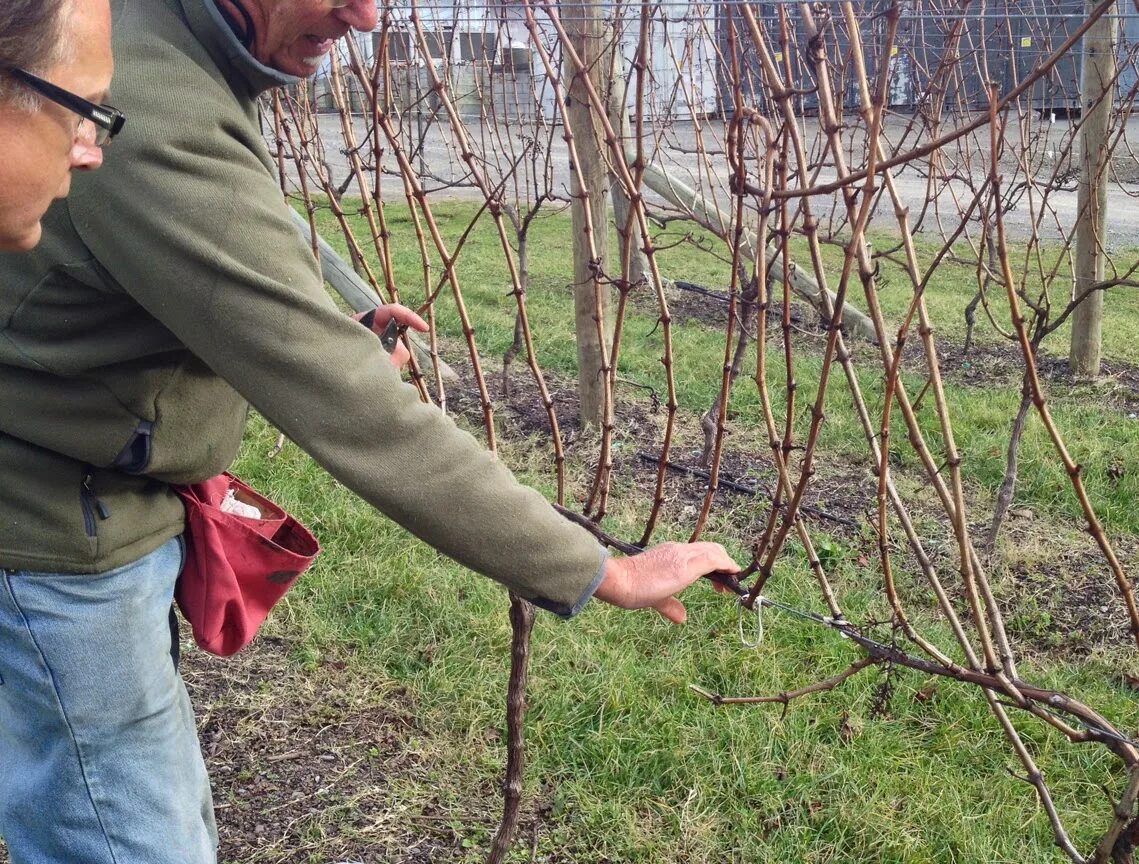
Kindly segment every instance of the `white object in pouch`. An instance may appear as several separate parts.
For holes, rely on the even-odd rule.
[[[261,512],[257,507],[237,500],[233,489],[229,489],[219,508],[224,512],[247,518],[256,519],[261,519]]]

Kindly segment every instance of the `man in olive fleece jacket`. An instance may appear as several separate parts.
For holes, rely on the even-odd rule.
[[[250,403],[367,502],[449,556],[564,617],[575,614],[592,595],[625,608],[652,607],[679,623],[685,610],[672,595],[710,570],[737,568],[717,544],[664,544],[632,558],[610,559],[586,531],[562,519],[539,494],[520,485],[491,454],[403,383],[375,337],[331,303],[311,255],[293,228],[259,129],[257,94],[310,73],[349,28],[374,29],[375,0],[113,0],[116,68],[114,99],[132,122],[101,173],[76,180],[70,200],[49,212],[41,248],[28,256],[0,256],[0,643],[21,664],[0,653],[0,828],[15,863],[65,862],[212,862],[216,840],[208,787],[188,700],[171,656],[170,603],[182,556],[183,508],[167,484],[199,481],[225,470],[237,453]],[[377,321],[412,315],[403,308],[385,308]]]

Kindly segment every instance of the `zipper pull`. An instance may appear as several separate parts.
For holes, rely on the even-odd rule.
[[[95,493],[92,487],[92,476],[89,472],[84,478],[83,483],[83,487],[90,497],[90,499],[94,505],[99,516],[103,520],[109,519],[110,512],[105,504]]]

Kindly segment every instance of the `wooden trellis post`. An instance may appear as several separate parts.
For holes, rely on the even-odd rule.
[[[1107,141],[1113,108],[1116,71],[1114,10],[1108,10],[1091,28],[1083,38],[1084,56],[1081,85],[1080,155],[1075,256],[1075,296],[1079,297],[1104,278],[1105,256],[1102,245],[1105,241],[1108,175],[1110,164],[1110,149]],[[1095,377],[1100,373],[1104,295],[1103,291],[1094,291],[1073,312],[1069,360],[1072,373],[1078,376]],[[1094,0],[1087,0],[1088,14],[1098,5]]]
[[[592,109],[583,76],[590,75],[597,93],[608,93],[605,30],[603,26],[603,8],[600,0],[577,0],[561,7],[560,12],[574,48],[585,67],[580,69],[567,54],[563,73],[568,84],[567,123],[572,131],[578,159],[572,167],[574,286],[580,416],[582,424],[600,427],[604,421],[607,362],[612,336],[612,288],[600,277],[607,270],[608,208],[608,175],[604,155],[603,125]]]

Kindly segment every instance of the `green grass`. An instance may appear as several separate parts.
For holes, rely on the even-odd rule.
[[[538,855],[579,862],[1050,862],[1064,860],[1020,766],[976,689],[941,681],[926,699],[918,695],[932,680],[908,670],[892,673],[893,695],[881,716],[871,710],[883,673],[867,672],[832,692],[780,706],[714,706],[689,691],[689,683],[727,695],[774,694],[838,673],[859,655],[832,632],[769,611],[766,642],[757,650],[740,647],[733,604],[700,585],[688,591],[689,624],[675,629],[652,615],[624,613],[595,604],[571,623],[540,613],[534,641],[528,736],[527,796],[548,809]],[[298,638],[297,663],[344,656],[358,673],[410,690],[439,759],[453,771],[447,788],[482,788],[499,780],[505,747],[486,730],[502,727],[510,638],[503,591],[438,556],[354,497],[292,447],[270,462],[274,432],[255,418],[237,471],[306,520],[322,539],[326,551],[268,626]],[[1056,392],[1052,408],[1077,460],[1087,465],[1088,490],[1113,534],[1133,541],[1139,530],[1135,422],[1085,388]],[[1101,787],[1120,792],[1119,766],[1103,747],[1072,745],[1030,717],[1014,718],[1047,777],[1076,846],[1090,851],[1110,814]],[[570,376],[574,367],[567,220],[556,216],[534,226],[529,309],[544,369]],[[970,494],[983,503],[1000,482],[1008,426],[1019,399],[1014,386],[950,385],[948,391]],[[1136,666],[1133,650],[1112,647],[1079,659],[1029,652],[1021,664],[1023,677],[1071,693],[1130,731],[1139,726],[1139,707],[1119,672]],[[510,341],[515,307],[487,217],[464,249],[458,273],[484,358],[499,357]],[[1079,512],[1064,474],[1038,421],[1032,421],[1024,442],[1017,502],[1074,535]],[[717,388],[723,340],[695,321],[674,328],[679,402],[685,425],[706,407]],[[841,541],[825,543],[850,618],[881,612],[879,576]],[[659,328],[643,303],[628,323],[621,376],[663,391]],[[832,379],[819,461],[851,457],[866,450],[841,379]],[[1121,294],[1108,299],[1107,354],[1118,361],[1138,362],[1136,298]],[[820,609],[817,590],[796,546],[790,543],[769,593],[796,606]],[[930,287],[929,304],[942,333],[958,337],[960,311],[973,293],[966,276],[948,271]],[[766,455],[754,386],[742,380],[733,400],[732,445]],[[419,265],[406,216],[392,207],[395,264],[406,303],[418,303]],[[682,247],[660,254],[668,274],[722,288],[723,264]],[[522,477],[549,492],[549,459],[535,442],[503,440],[502,456]],[[746,559],[747,525],[763,508],[741,504],[714,519],[714,537]],[[609,527],[625,537],[638,535],[645,506],[618,476]],[[816,351],[800,347],[795,372],[800,386],[797,428],[804,432],[821,365]],[[435,207],[446,236],[456,237],[474,211],[464,204]],[[881,373],[861,362],[871,412],[881,409]],[[883,299],[892,315],[904,309],[906,298],[897,277]],[[453,340],[459,332],[453,303],[442,302],[440,327]],[[953,643],[945,626],[925,619],[921,628],[946,647]],[[691,524],[664,524],[659,536],[685,537]],[[773,392],[781,399],[781,358],[772,354]],[[936,419],[928,404],[920,416],[936,445]],[[902,475],[915,457],[896,441]],[[484,830],[470,855],[473,862],[485,854]],[[1128,470],[1113,480],[1105,469],[1122,461]],[[868,347],[861,346],[860,361],[874,361]]]

